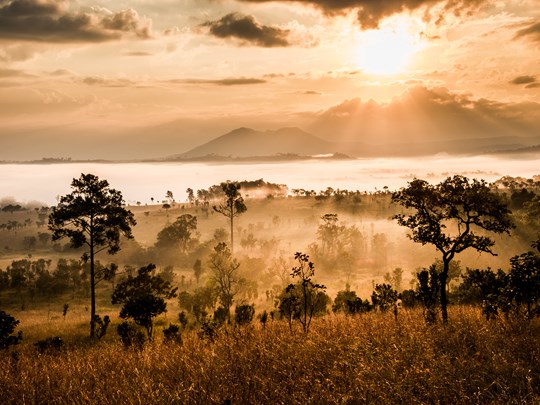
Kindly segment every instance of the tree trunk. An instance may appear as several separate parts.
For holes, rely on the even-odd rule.
[[[234,254],[234,246],[233,244],[234,240],[233,235],[234,217],[232,210],[231,208],[230,226],[230,230],[231,248],[231,254]]]
[[[443,258],[443,270],[440,276],[440,280],[441,308],[442,319],[443,323],[448,323],[447,300],[447,296],[446,285],[448,276],[450,260]]]
[[[94,239],[92,230],[92,226],[91,224],[90,237],[90,278],[91,300],[91,309],[90,332],[90,337],[93,338],[95,337],[95,322],[96,308],[95,285],[95,274],[94,251]]]

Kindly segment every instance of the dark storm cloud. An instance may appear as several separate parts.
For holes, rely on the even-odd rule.
[[[522,84],[530,84],[536,82],[536,78],[532,76],[526,75],[524,76],[519,76],[510,81],[511,84],[521,85]]]
[[[283,47],[290,46],[287,37],[289,31],[274,27],[267,26],[260,24],[252,15],[244,15],[236,13],[232,13],[226,15],[220,19],[215,21],[207,21],[200,26],[209,28],[210,34],[220,38],[235,38],[240,40],[245,43],[262,47]]]
[[[456,16],[468,15],[473,13],[482,5],[488,2],[488,0],[238,0],[244,2],[262,3],[267,2],[293,2],[311,5],[321,9],[325,14],[330,16],[342,14],[352,10],[356,10],[359,23],[365,29],[374,29],[378,28],[380,21],[386,17],[406,11],[412,11],[424,7],[429,11],[435,6],[441,6],[436,15],[430,15],[428,11],[425,17],[439,22],[444,20],[444,14],[450,13]]]
[[[537,22],[532,24],[527,27],[517,31],[516,36],[518,38],[525,37],[532,40],[540,42],[540,22]]]
[[[70,1],[60,0],[13,0],[13,1],[0,1],[0,39],[13,39],[40,42],[99,42],[118,39],[127,34],[132,34],[140,38],[149,38],[151,34],[151,26],[150,22],[139,18],[137,12],[132,9],[124,10],[116,13],[76,12],[69,12]]]

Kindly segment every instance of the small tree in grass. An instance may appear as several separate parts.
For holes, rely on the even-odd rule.
[[[251,323],[253,319],[255,312],[255,310],[254,305],[244,304],[236,306],[235,311],[235,321],[237,325],[245,325]]]
[[[397,291],[389,284],[376,284],[371,297],[372,301],[374,307],[378,308],[381,312],[385,312],[391,308],[397,321],[398,314],[398,302],[399,296]]]
[[[118,284],[113,292],[112,299],[112,304],[123,304],[120,314],[122,319],[132,318],[135,323],[145,328],[147,333],[148,339],[152,341],[153,327],[153,319],[160,314],[166,312],[166,299],[170,299],[176,296],[176,288],[172,288],[169,282],[165,281],[159,276],[155,276],[151,273],[155,270],[155,265],[149,264],[148,266],[140,268],[136,277],[129,276],[125,281]]]
[[[291,283],[281,295],[280,312],[288,318],[290,327],[293,318],[298,320],[302,326],[303,331],[307,334],[309,330],[313,316],[318,312],[321,312],[321,306],[328,303],[329,299],[325,292],[326,286],[312,282],[315,272],[315,267],[313,262],[309,261],[309,256],[303,253],[297,252],[294,259],[298,261],[298,266],[293,267],[291,275],[293,280],[298,279],[297,283]]]
[[[415,293],[417,300],[421,302],[423,309],[423,313],[426,323],[431,324],[437,322],[437,307],[440,301],[439,296],[441,287],[439,274],[437,270],[437,265],[433,263],[430,268],[421,270],[417,275],[418,282],[417,289]]]
[[[511,270],[509,274],[509,300],[513,302],[517,313],[519,314],[521,308],[525,308],[525,315],[528,320],[540,315],[540,256],[534,252],[530,251],[529,252],[510,258]]]

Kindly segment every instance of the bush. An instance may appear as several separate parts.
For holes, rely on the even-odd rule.
[[[164,335],[166,344],[167,343],[174,343],[181,344],[182,342],[182,337],[180,332],[180,328],[179,326],[174,324],[170,324],[169,327],[163,330]]]
[[[108,327],[110,323],[110,319],[108,315],[106,315],[102,320],[100,316],[96,314],[94,318],[95,328],[96,326],[96,330],[95,332],[98,339],[101,340],[105,335],[107,331]]]
[[[204,320],[201,325],[201,329],[198,335],[200,339],[207,339],[213,342],[214,342],[218,335],[218,329],[220,325],[213,320]]]
[[[117,332],[120,337],[123,344],[125,348],[131,347],[142,348],[146,342],[145,335],[140,329],[136,327],[132,324],[128,322],[124,322],[117,326]]]
[[[20,331],[14,336],[15,329],[19,323],[15,318],[3,311],[0,311],[0,350],[5,349],[11,346],[16,345],[22,340],[22,332]]]
[[[226,322],[229,318],[229,311],[225,308],[221,306],[214,311],[214,315],[213,318],[216,323],[221,325],[222,324]]]
[[[246,305],[240,305],[235,308],[235,320],[236,324],[241,325],[245,325],[250,323],[253,319],[255,311],[254,306],[255,305],[250,305],[244,304]]]
[[[60,337],[56,336],[37,341],[34,345],[37,349],[40,354],[50,354],[58,352],[64,347],[64,341]]]

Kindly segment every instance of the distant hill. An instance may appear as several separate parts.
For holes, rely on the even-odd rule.
[[[202,157],[214,155],[219,156],[243,157],[284,155],[289,154],[308,155],[331,154],[341,149],[338,144],[320,139],[298,128],[283,128],[272,131],[259,131],[249,128],[242,127],[234,130],[199,146],[185,153],[169,157],[169,159],[185,159]]]
[[[166,157],[165,160],[227,161],[258,160],[262,161],[269,160],[281,161],[286,160],[302,160],[312,156],[325,155],[331,159],[355,157],[406,157],[428,155],[443,153],[450,154],[525,153],[534,153],[540,138],[536,137],[524,137],[506,136],[486,138],[467,138],[403,143],[369,144],[358,142],[344,142],[325,140],[295,127],[288,127],[275,130],[259,131],[251,128],[241,127],[192,149],[184,153]]]

